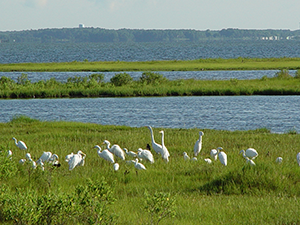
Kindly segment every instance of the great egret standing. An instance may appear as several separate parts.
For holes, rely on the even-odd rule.
[[[225,166],[227,166],[227,156],[225,152],[224,152],[222,147],[218,147],[217,149],[218,153],[218,156],[221,163]]]
[[[210,155],[212,159],[216,161],[218,156],[218,151],[216,149],[212,149],[210,152]]]
[[[81,161],[83,161],[86,155],[87,154],[83,153],[80,149],[76,154],[73,154],[70,158],[68,162],[69,166],[69,171],[73,170],[75,167],[80,165],[85,164]]]
[[[243,155],[246,154],[244,155],[250,159],[254,160],[258,155],[258,154],[256,150],[252,148],[248,148],[248,149],[245,150],[247,151],[242,150],[241,149],[240,154],[243,153]]]
[[[105,141],[102,143],[107,145],[107,149],[112,153],[114,154],[123,160],[125,160],[125,153],[121,148],[119,145],[115,144],[110,147],[110,142],[108,140],[104,140]]]
[[[157,154],[162,154],[162,146],[159,144],[155,142],[152,128],[151,126],[144,126],[146,127],[150,130],[151,136],[151,141],[152,147]]]
[[[18,141],[17,143],[17,139],[15,137],[11,138],[14,140],[17,147],[21,150],[27,150],[27,146],[26,145],[23,141]]]
[[[44,163],[49,161],[52,156],[52,152],[48,151],[49,152],[43,152],[43,153],[39,159],[37,160],[43,162]]]
[[[134,160],[134,165],[137,170],[146,170],[146,167],[141,163],[139,163],[137,157],[135,161]]]
[[[151,164],[154,163],[154,158],[152,154],[149,150],[144,150],[141,148],[138,149],[138,155],[137,153],[138,158],[143,159],[150,161]]]
[[[162,130],[158,132],[162,134],[162,151],[161,149],[162,158],[167,162],[169,162],[169,156],[170,156],[169,152],[166,147],[164,143],[164,130],[163,132]]]
[[[200,131],[199,134],[199,138],[196,142],[194,146],[194,155],[197,156],[200,152],[202,148],[202,137],[204,134],[204,132]]]
[[[190,158],[186,152],[183,152],[184,161],[185,160],[190,160]]]
[[[7,153],[7,158],[11,158],[10,159],[12,158],[12,154],[13,154],[11,150],[8,150]]]
[[[94,148],[98,149],[97,150],[98,155],[102,158],[112,163],[115,163],[114,159],[114,155],[109,151],[106,149],[101,152],[101,147],[99,145],[95,145]]]

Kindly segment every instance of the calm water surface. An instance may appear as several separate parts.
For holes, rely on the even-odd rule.
[[[0,122],[7,122],[11,120],[14,115],[26,115],[44,121],[73,121],[94,123],[101,124],[124,125],[132,127],[140,127],[146,125],[151,125],[155,127],[176,128],[190,128],[226,130],[250,130],[260,128],[267,128],[276,133],[283,133],[292,130],[300,131],[300,120],[299,116],[300,106],[300,96],[213,96],[201,97],[160,97],[138,98],[97,98],[53,99],[8,100],[0,100],[0,105],[1,113]]]

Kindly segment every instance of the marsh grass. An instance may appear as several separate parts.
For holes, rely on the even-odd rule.
[[[20,71],[24,72],[29,71],[81,71],[104,72],[113,71],[117,72],[128,71],[188,71],[211,70],[257,70],[280,69],[300,69],[299,62],[300,62],[300,58],[244,58],[238,57],[240,58],[226,59],[217,58],[215,59],[204,59],[188,60],[184,61],[180,60],[158,61],[131,62],[121,61],[112,61],[90,62],[86,61],[82,62],[75,61],[73,62],[51,63],[29,63],[7,64],[0,64],[0,71],[6,72],[11,71]]]
[[[154,154],[155,158],[155,164],[143,162],[148,170],[136,172],[135,168],[116,158],[120,166],[120,170],[115,172],[111,164],[101,159],[92,147],[97,144],[102,145],[103,140],[108,139],[112,144],[116,143],[131,150],[136,151],[139,147],[146,148],[147,143],[151,142],[149,129],[143,127],[133,128],[122,126],[101,125],[85,123],[65,122],[44,122],[21,116],[17,116],[7,123],[0,123],[1,134],[0,139],[1,160],[7,160],[4,153],[10,148],[13,152],[13,156],[6,170],[2,170],[2,174],[8,174],[5,178],[1,178],[0,187],[4,190],[0,196],[0,221],[12,222],[21,218],[24,223],[30,218],[23,204],[28,204],[36,208],[37,199],[43,198],[53,202],[48,209],[52,216],[49,221],[70,224],[78,223],[85,224],[91,223],[87,217],[72,217],[66,216],[84,208],[71,207],[69,196],[73,198],[75,203],[83,199],[83,195],[76,195],[78,188],[83,191],[88,190],[89,185],[103,185],[114,200],[108,200],[106,205],[99,205],[106,213],[106,223],[129,224],[151,224],[151,219],[147,210],[145,191],[151,197],[158,193],[161,198],[167,201],[163,196],[167,196],[175,202],[175,208],[170,208],[174,216],[164,218],[158,224],[251,224],[255,223],[266,224],[299,224],[300,197],[300,169],[296,161],[296,155],[300,148],[300,135],[292,133],[275,134],[266,129],[262,129],[246,131],[228,131],[204,129],[203,148],[197,162],[185,162],[182,155],[185,150],[191,156],[194,143],[198,138],[199,129],[165,129],[165,143],[171,155],[169,164],[163,162],[159,156]],[[29,151],[35,161],[45,151],[50,151],[59,155],[62,166],[57,169],[47,164],[44,171],[31,169],[29,165],[18,165],[19,158],[24,158],[25,152],[18,150],[11,139],[13,136],[26,142]],[[85,166],[77,167],[72,171],[68,171],[68,165],[63,159],[69,153],[81,150],[87,154]],[[204,158],[209,157],[210,149],[223,146],[228,156],[228,166],[224,167],[217,160],[210,165],[204,162]],[[259,156],[255,159],[256,167],[251,167],[246,164],[239,151],[253,146],[259,152]],[[90,198],[83,206],[90,210],[92,218],[97,219],[100,211],[95,211],[96,195],[89,195],[85,194]],[[153,128],[156,141],[160,142],[159,128]],[[41,220],[30,220],[32,224],[39,224],[33,221],[47,221],[39,214],[35,216]],[[278,156],[284,157],[282,164],[276,164],[275,161]],[[11,209],[7,202],[20,211],[3,211]],[[53,207],[65,208],[59,212],[55,211]],[[14,200],[16,195],[19,199],[19,204]],[[60,219],[54,221],[55,216]],[[45,201],[40,202],[47,206]]]
[[[52,78],[46,81],[40,81],[32,83],[27,79],[27,75],[23,74],[20,82],[15,82],[9,78],[5,77],[0,77],[0,98],[52,98],[75,97],[129,97],[152,96],[209,96],[213,95],[217,96],[232,95],[300,95],[300,80],[296,77],[291,76],[288,72],[284,70],[275,74],[273,78],[264,77],[260,79],[246,80],[239,80],[235,79],[225,80],[199,80],[193,79],[181,80],[168,80],[160,74],[151,72],[144,72],[140,80],[133,81],[129,75],[125,73],[118,73],[111,79],[112,81],[106,83],[102,82],[101,74],[93,74],[87,77],[81,78],[75,77],[64,83],[59,82]]]

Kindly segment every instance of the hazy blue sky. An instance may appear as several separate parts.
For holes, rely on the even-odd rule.
[[[299,29],[300,15],[300,0],[0,0],[0,31],[26,30],[31,29],[54,28],[70,28],[77,27],[81,23],[88,27],[98,27],[110,29],[130,28],[135,29],[173,29],[220,30],[224,28],[255,29],[287,29],[294,30]]]

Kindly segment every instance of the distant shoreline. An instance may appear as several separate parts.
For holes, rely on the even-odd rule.
[[[187,71],[222,70],[280,70],[284,69],[295,70],[300,69],[300,58],[240,58],[228,59],[208,59],[186,60],[145,61],[137,62],[115,61],[105,61],[91,62],[87,61],[80,62],[76,61],[70,62],[40,63],[24,63],[0,64],[0,72],[10,72],[14,71],[27,72],[31,71],[38,72],[58,72],[73,71],[108,72],[144,71]]]

